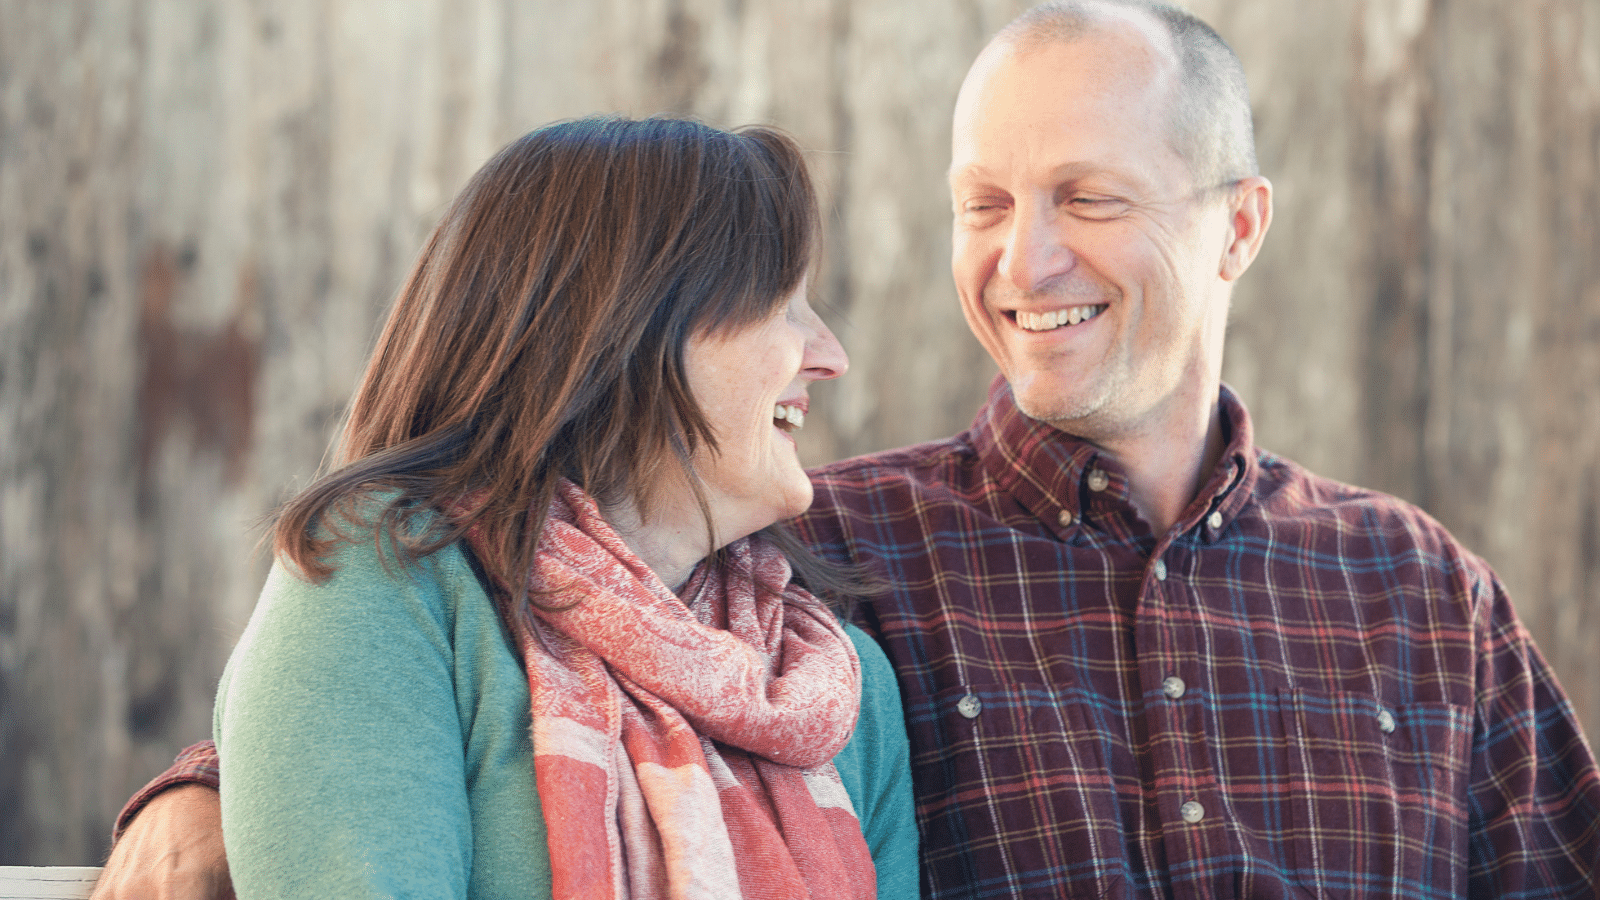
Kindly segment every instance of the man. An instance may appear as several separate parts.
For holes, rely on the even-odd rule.
[[[1271,185],[1256,172],[1246,91],[1237,59],[1205,24],[1164,6],[1093,1],[1037,7],[1004,29],[975,61],[956,103],[950,184],[955,207],[953,271],[968,323],[1003,372],[971,429],[952,439],[833,464],[815,472],[818,499],[799,530],[825,553],[872,567],[891,587],[861,611],[899,671],[914,755],[926,893],[935,898],[1175,896],[1592,897],[1600,893],[1600,773],[1568,705],[1490,570],[1423,513],[1394,499],[1329,482],[1254,447],[1247,410],[1219,380],[1231,287],[1254,260],[1271,220]]]
[[[1246,408],[1220,382],[1224,328],[1232,286],[1254,259],[1271,219],[1271,185],[1257,174],[1245,87],[1238,62],[1209,28],[1176,10],[1085,3],[1074,9],[1039,7],[1010,25],[979,56],[958,95],[953,131],[954,275],[968,323],[1003,372],[971,430],[951,440],[834,464],[814,474],[818,495],[803,534],[837,556],[870,564],[895,588],[864,613],[900,676],[912,746],[926,885],[933,897],[1112,896],[1595,896],[1600,890],[1600,775],[1565,700],[1489,569],[1420,511],[1390,498],[1329,482],[1254,447]]]

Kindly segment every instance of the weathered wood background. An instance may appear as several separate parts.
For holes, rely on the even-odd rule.
[[[969,421],[993,369],[964,326],[948,278],[948,110],[969,58],[1022,4],[1014,0],[282,0],[0,0],[0,863],[96,863],[119,802],[186,742],[208,735],[212,685],[265,572],[251,523],[317,466],[391,292],[442,204],[497,146],[543,121],[594,111],[695,113],[715,123],[779,122],[810,147],[831,201],[827,274],[818,287],[855,359],[853,374],[820,395],[804,436],[811,462],[949,433]],[[1327,474],[1385,489],[1422,503],[1495,564],[1591,729],[1600,728],[1600,7],[1594,0],[1194,0],[1243,56],[1255,93],[1262,167],[1277,185],[1277,218],[1263,255],[1238,292],[1226,375],[1252,405],[1262,442]]]

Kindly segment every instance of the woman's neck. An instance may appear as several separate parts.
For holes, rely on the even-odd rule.
[[[604,517],[627,545],[669,588],[676,592],[687,582],[694,569],[710,552],[707,533],[703,523],[646,520],[630,502],[603,510]]]

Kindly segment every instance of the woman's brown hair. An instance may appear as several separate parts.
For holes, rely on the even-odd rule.
[[[451,544],[477,525],[494,552],[477,562],[518,596],[496,598],[504,615],[521,602],[547,508],[561,478],[577,483],[604,508],[626,499],[646,511],[658,467],[676,465],[692,474],[691,453],[716,441],[685,379],[684,350],[692,336],[740,328],[773,314],[799,285],[813,259],[818,225],[815,195],[801,152],[788,136],[761,126],[726,132],[687,119],[595,117],[546,125],[505,147],[473,176],[437,224],[399,293],[350,407],[331,470],[281,508],[273,530],[274,552],[317,581],[333,572],[326,558],[336,544],[351,539],[346,524],[372,525],[404,562]],[[822,591],[848,584],[792,540],[778,537],[803,579]],[[375,495],[384,499],[378,522],[360,513]]]

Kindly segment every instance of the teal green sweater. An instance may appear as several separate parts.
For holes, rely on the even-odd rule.
[[[527,682],[490,601],[458,547],[446,548],[408,568],[382,563],[371,540],[347,546],[333,558],[338,571],[323,585],[312,585],[277,565],[220,682],[213,727],[221,761],[224,834],[234,884],[239,898],[549,898],[549,852],[533,775]],[[858,730],[834,762],[854,803],[877,867],[880,898],[917,897],[916,838],[906,735],[894,675],[879,647],[853,627],[848,630],[861,658],[864,689]]]

